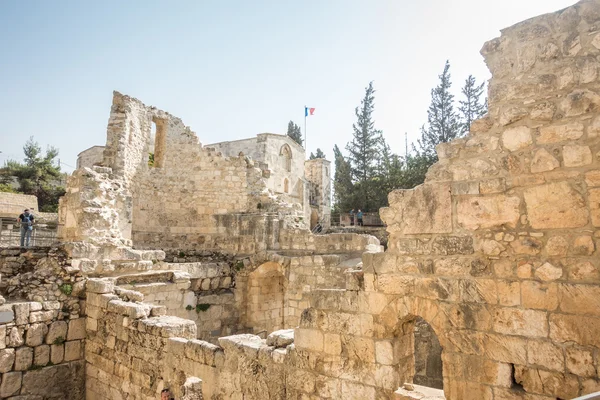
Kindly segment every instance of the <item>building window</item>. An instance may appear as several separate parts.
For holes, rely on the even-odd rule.
[[[289,181],[286,177],[284,180],[284,191],[285,193],[289,193]]]
[[[150,155],[149,165],[153,167],[159,168],[163,167],[164,160],[165,156],[166,144],[166,125],[167,125],[165,120],[153,118],[151,135],[154,134],[154,148]]]
[[[284,167],[286,171],[291,172],[292,159],[292,155],[291,148],[287,144],[281,147],[280,156],[282,158],[283,166]]]

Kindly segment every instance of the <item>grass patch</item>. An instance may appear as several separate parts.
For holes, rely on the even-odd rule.
[[[59,287],[59,289],[64,295],[70,296],[73,290],[73,286],[71,284],[65,283]]]
[[[196,305],[196,311],[197,313],[207,311],[211,306],[211,304],[201,303],[203,304],[200,304]]]
[[[62,344],[66,341],[64,337],[60,336],[56,338],[53,342],[54,345],[58,345]]]

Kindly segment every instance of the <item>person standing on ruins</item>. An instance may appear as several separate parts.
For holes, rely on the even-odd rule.
[[[23,213],[19,215],[18,220],[20,224],[20,247],[30,247],[30,241],[32,230],[33,230],[34,216],[29,209],[25,209]]]
[[[350,216],[350,226],[354,226],[354,221],[355,211],[356,210],[352,209],[349,214]]]
[[[358,226],[363,226],[363,213],[359,208],[358,211],[357,216]]]

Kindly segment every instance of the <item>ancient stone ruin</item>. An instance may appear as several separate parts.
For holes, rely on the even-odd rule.
[[[207,399],[484,400],[565,400],[600,391],[600,142],[600,0],[584,0],[567,9],[519,23],[484,45],[482,52],[493,76],[489,86],[489,115],[473,123],[469,136],[438,147],[439,162],[430,169],[423,186],[389,193],[389,207],[380,211],[390,236],[386,252],[373,236],[354,234],[313,235],[308,228],[314,212],[320,221],[328,213],[329,165],[322,161],[305,164],[303,150],[279,135],[263,134],[250,140],[202,146],[195,135],[179,118],[115,92],[105,145],[83,152],[60,205],[59,246],[27,250],[0,248],[1,293],[8,302],[0,307],[0,398],[19,400],[74,399],[159,399],[163,390],[177,400]]]

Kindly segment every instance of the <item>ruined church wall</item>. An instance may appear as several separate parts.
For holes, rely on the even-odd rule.
[[[490,85],[490,116],[474,123],[470,136],[438,147],[439,162],[430,169],[426,183],[412,190],[391,192],[389,208],[380,211],[391,235],[387,252],[363,254],[363,272],[355,272],[356,282],[345,290],[312,291],[310,306],[301,316],[293,344],[283,355],[284,373],[275,373],[272,381],[283,382],[273,388],[264,383],[263,373],[274,367],[273,348],[241,338],[235,346],[246,357],[242,362],[225,364],[220,371],[219,387],[233,398],[261,398],[255,393],[269,393],[270,398],[296,398],[393,399],[396,389],[416,375],[414,326],[419,316],[431,326],[440,343],[444,392],[448,400],[551,400],[572,398],[600,390],[600,334],[600,280],[598,260],[598,181],[600,140],[595,127],[600,111],[597,57],[600,53],[600,1],[586,0],[562,11],[528,20],[503,31],[501,37],[487,43],[482,51],[493,75]],[[285,395],[275,391],[285,384]]]
[[[85,315],[70,312],[65,302],[52,301],[42,302],[14,302],[0,306],[0,398],[21,398],[18,397],[42,399],[67,398],[75,400],[83,400],[85,396],[84,350],[85,346]]]

